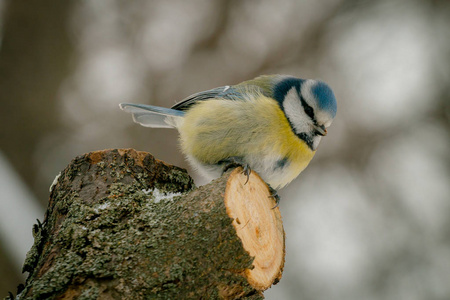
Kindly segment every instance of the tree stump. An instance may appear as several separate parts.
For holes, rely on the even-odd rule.
[[[51,189],[50,199],[44,222],[33,227],[35,242],[26,259],[23,270],[29,272],[23,291],[19,294],[22,299],[263,299],[262,292],[280,279],[284,263],[284,232],[278,208],[272,209],[275,205],[267,186],[256,173],[251,173],[248,181],[241,168],[234,169],[208,184],[197,188],[185,170],[157,160],[150,154],[129,149],[118,149],[92,152],[75,158],[56,179]]]

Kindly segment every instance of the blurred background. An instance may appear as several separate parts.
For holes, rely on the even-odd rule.
[[[20,268],[32,243],[31,225],[43,217],[53,179],[76,155],[107,148],[133,148],[150,152],[159,159],[188,169],[199,185],[205,183],[187,164],[178,150],[176,130],[145,128],[133,123],[130,115],[118,110],[119,102],[132,102],[168,106],[193,93],[223,85],[234,84],[261,74],[278,73],[325,80],[334,90],[338,101],[338,114],[310,166],[286,188],[280,191],[282,213],[286,234],[286,265],[281,282],[264,293],[267,299],[450,299],[450,2],[435,0],[334,0],[230,1],[226,0],[120,1],[12,1],[0,0],[0,298],[25,280]]]

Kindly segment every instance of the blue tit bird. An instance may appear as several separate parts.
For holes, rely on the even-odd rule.
[[[307,166],[313,157],[321,139],[325,135],[336,114],[337,106],[334,94],[330,87],[324,82],[283,75],[265,75],[231,86],[223,86],[191,95],[169,109],[150,105],[124,103],[120,104],[121,109],[132,114],[135,122],[147,127],[162,128],[176,128],[179,132],[182,151],[194,168],[208,178],[217,178],[231,165],[243,165],[245,170],[254,170],[274,190],[285,186],[298,176]]]

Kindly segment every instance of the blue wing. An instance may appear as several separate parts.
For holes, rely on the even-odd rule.
[[[200,92],[189,96],[173,106],[172,109],[181,111],[185,111],[189,109],[192,105],[199,101],[209,100],[216,98],[232,100],[243,99],[243,95],[241,91],[234,87],[230,86],[223,86],[219,87],[209,90]]]
[[[166,108],[149,105],[125,103],[120,104],[121,109],[127,112],[132,113],[134,122],[138,123],[143,126],[158,128],[172,128],[177,127],[177,123],[180,118],[184,117],[185,112],[193,105],[199,101],[204,101],[213,99],[242,100],[246,99],[246,95],[255,91],[263,93],[263,91],[258,85],[250,85],[245,88],[239,85],[235,86],[224,86],[197,93],[189,96],[173,106],[172,108]]]

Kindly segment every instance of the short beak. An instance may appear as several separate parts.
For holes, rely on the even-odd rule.
[[[316,133],[322,136],[326,136],[327,135],[327,131],[324,125],[320,125],[322,126],[315,126]]]

